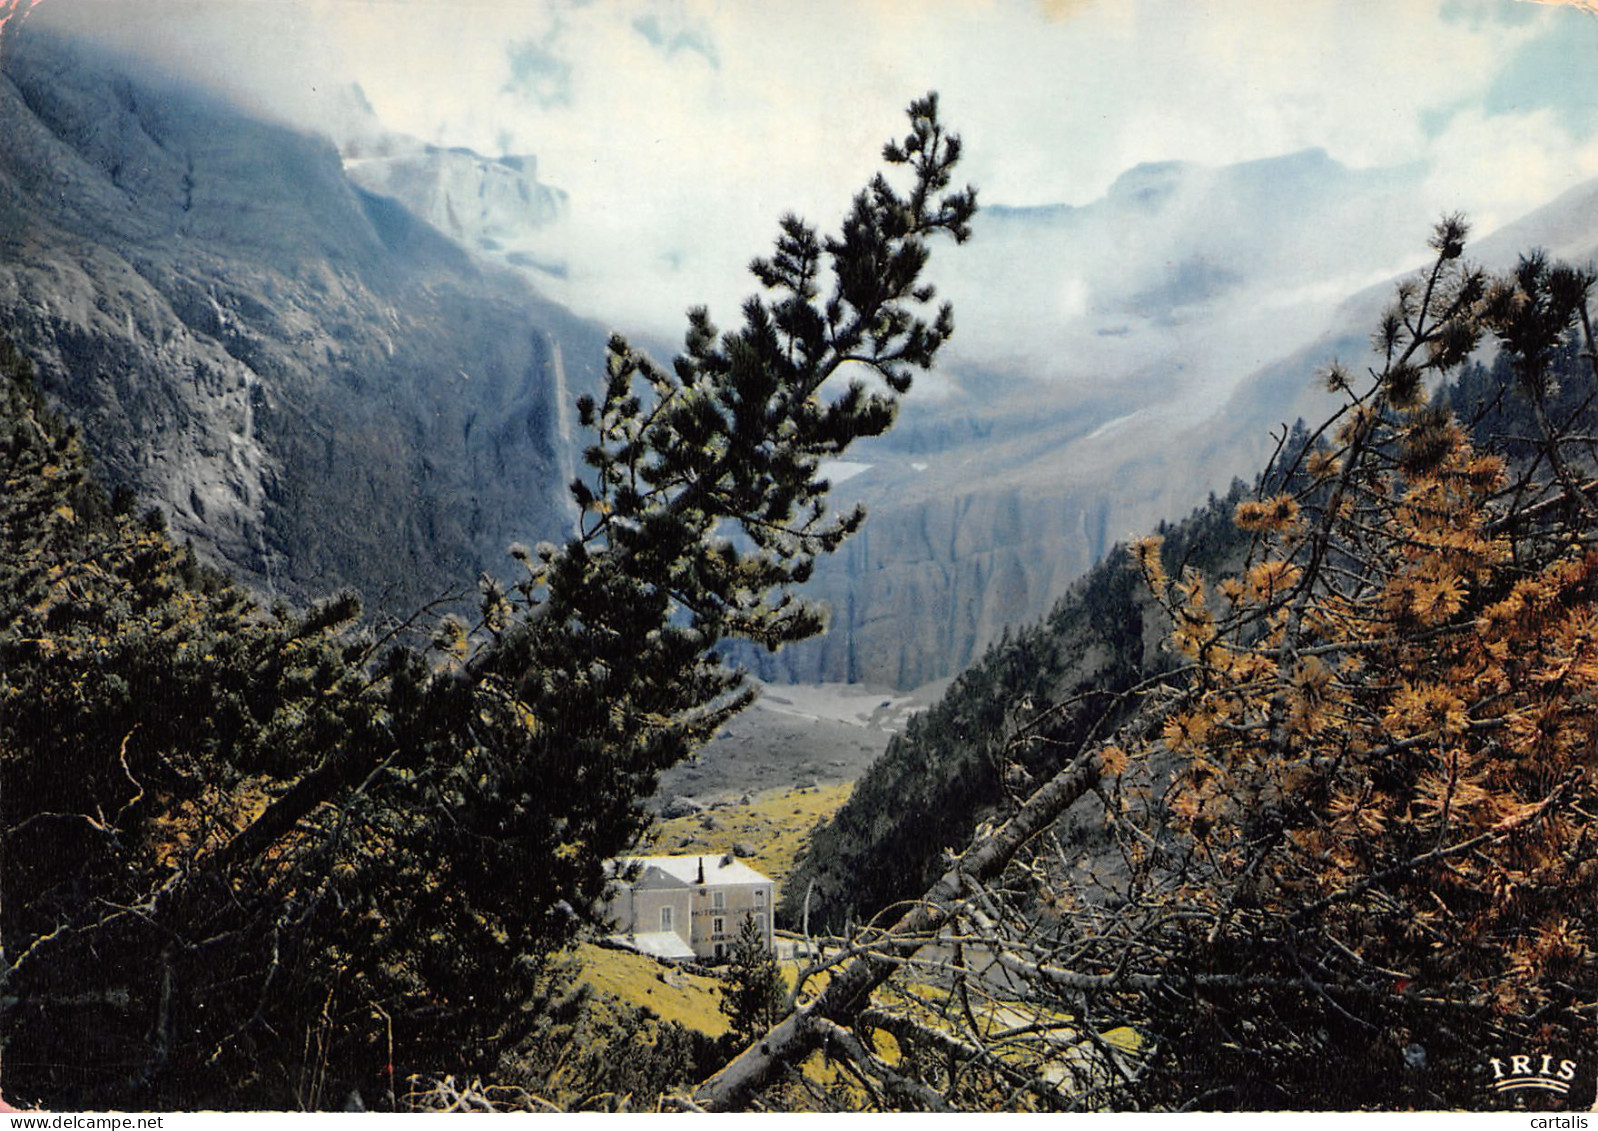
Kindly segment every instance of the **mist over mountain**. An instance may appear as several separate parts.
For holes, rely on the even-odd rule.
[[[1354,170],[1318,149],[1224,167],[1176,161],[1141,165],[1125,171],[1101,198],[1081,207],[987,208],[975,241],[959,251],[944,289],[963,313],[957,356],[982,369],[1023,370],[1037,380],[1118,382],[1159,368],[1171,400],[1212,400],[1215,390],[1237,380],[1252,348],[1258,360],[1319,323],[1328,302],[1422,258],[1411,250],[1415,225],[1430,219],[1412,202],[1425,171],[1420,165]]]
[[[567,272],[563,258],[549,247],[549,233],[568,214],[568,196],[563,190],[539,181],[537,156],[510,154],[491,159],[464,147],[442,147],[384,128],[357,84],[346,88],[336,100],[342,111],[327,132],[340,151],[345,173],[360,189],[400,202],[410,212],[481,258],[530,273],[536,283],[563,277]]]
[[[946,367],[908,399],[896,430],[858,453],[839,495],[865,500],[872,516],[865,533],[818,569],[813,588],[833,605],[833,632],[773,657],[746,655],[764,678],[804,682],[861,679],[909,687],[959,672],[1009,625],[1041,617],[1111,545],[1200,504],[1236,476],[1253,474],[1276,406],[1299,395],[1274,389],[1248,425],[1260,434],[1242,445],[1225,399],[1252,371],[1325,333],[1346,295],[1423,258],[1430,221],[1412,203],[1420,167],[1353,170],[1312,149],[1279,158],[1217,168],[1184,162],[1137,166],[1090,205],[1017,209],[990,205],[978,218],[974,239],[938,265],[944,293],[955,303],[958,328]]]
[[[1332,401],[1317,377],[1334,360],[1358,366],[1369,356],[1370,332],[1380,314],[1392,301],[1394,280],[1385,280],[1342,299],[1329,314],[1327,330],[1312,341],[1250,372],[1236,387],[1218,417],[1219,427],[1187,430],[1178,441],[1201,475],[1213,476],[1242,458],[1259,464],[1272,450],[1271,435],[1298,418],[1319,419]],[[1580,265],[1598,262],[1598,180],[1573,187],[1538,209],[1466,246],[1466,258],[1492,271],[1512,268],[1522,255],[1539,248],[1552,258]]]
[[[605,335],[537,294],[517,273],[488,266],[401,205],[349,179],[331,142],[252,117],[200,92],[32,27],[7,41],[0,87],[0,320],[40,368],[41,384],[85,428],[106,478],[163,507],[175,531],[267,592],[302,598],[349,584],[397,610],[505,565],[508,542],[557,534],[570,523],[565,487],[573,470],[567,419],[576,393],[594,381]],[[433,162],[461,173],[462,158],[423,151],[388,157],[389,180]],[[516,194],[530,184],[525,172],[506,163],[504,182]]]

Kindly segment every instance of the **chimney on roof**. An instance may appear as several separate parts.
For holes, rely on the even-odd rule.
[[[705,878],[703,858],[699,856],[698,861],[698,872],[697,883],[701,885],[705,884]]]
[[[730,867],[734,861],[734,855],[729,852],[722,857],[721,864],[722,867]]]

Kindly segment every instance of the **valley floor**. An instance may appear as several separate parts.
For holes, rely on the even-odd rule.
[[[893,735],[901,730],[910,715],[938,701],[949,681],[939,680],[906,693],[862,684],[762,685],[762,697],[693,758],[661,775],[655,810],[666,813],[681,798],[702,806],[756,792],[790,787],[852,783],[884,751]],[[666,844],[661,851],[678,851]]]

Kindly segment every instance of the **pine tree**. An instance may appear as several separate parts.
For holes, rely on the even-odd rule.
[[[1242,573],[1213,587],[1195,573],[1166,577],[1155,542],[1142,544],[1142,571],[1173,617],[1172,647],[1185,662],[1181,694],[1165,705],[1154,741],[1105,751],[1107,769],[1174,754],[1180,768],[1157,801],[1176,840],[1131,851],[1187,925],[1162,943],[1209,980],[1164,1000],[1148,1022],[1161,1050],[1144,1082],[1150,1096],[1207,1096],[1219,1106],[1448,1106],[1482,1102],[1489,1059],[1511,1045],[1579,1059],[1590,1045],[1589,1009],[1598,871],[1592,767],[1598,687],[1598,561],[1589,550],[1588,487],[1538,401],[1549,354],[1577,321],[1593,279],[1530,257],[1513,277],[1494,281],[1460,263],[1464,226],[1451,220],[1438,227],[1432,273],[1401,290],[1376,339],[1385,363],[1362,393],[1335,371],[1347,408],[1305,451],[1290,489],[1239,504],[1235,521],[1258,538],[1258,553]],[[1425,397],[1422,379],[1460,366],[1486,331],[1511,355],[1543,430],[1547,496],[1561,506],[1527,505],[1537,479],[1476,448],[1458,422]]]
[[[747,1042],[765,1031],[780,1017],[783,997],[782,975],[775,956],[767,945],[764,933],[749,914],[745,916],[738,935],[730,951],[721,1008],[729,1020],[732,1034],[740,1041]]]

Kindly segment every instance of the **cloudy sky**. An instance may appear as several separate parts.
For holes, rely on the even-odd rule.
[[[681,309],[687,300],[730,301],[748,285],[738,268],[764,246],[784,209],[830,225],[865,176],[910,98],[934,88],[969,148],[965,174],[989,204],[1090,203],[1135,163],[1181,159],[1218,165],[1319,147],[1350,168],[1414,165],[1423,171],[1423,213],[1464,208],[1488,231],[1598,172],[1598,17],[1574,7],[1506,0],[770,0],[37,0],[27,20],[90,32],[301,125],[315,125],[342,104],[339,88],[357,81],[385,125],[435,143],[538,157],[540,178],[571,194],[571,234],[587,261],[611,264],[603,283],[620,310]]]

